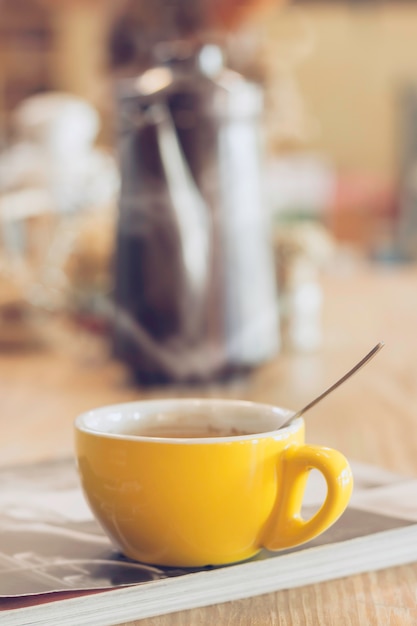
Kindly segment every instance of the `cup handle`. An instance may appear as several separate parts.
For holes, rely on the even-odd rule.
[[[337,520],[347,507],[353,488],[353,478],[349,464],[345,457],[338,451],[324,447],[308,445],[295,445],[288,447],[280,457],[282,476],[282,486],[273,510],[267,524],[262,543],[265,548],[274,551],[292,547],[307,542],[322,533]],[[308,520],[303,519],[301,515],[301,509],[308,473],[313,469],[317,469],[325,478],[327,485],[327,495],[322,505],[316,513]]]

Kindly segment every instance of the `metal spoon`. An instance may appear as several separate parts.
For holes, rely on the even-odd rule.
[[[380,342],[353,367],[339,379],[318,396],[301,409],[291,414],[279,428],[283,428],[293,420],[299,417],[314,406],[330,393],[343,383],[372,359],[381,348],[385,345],[384,342]]]

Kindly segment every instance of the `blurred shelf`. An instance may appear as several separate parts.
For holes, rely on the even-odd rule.
[[[0,116],[4,121],[7,131],[11,113],[13,109],[22,99],[35,93],[53,87],[51,79],[51,67],[54,57],[54,42],[55,38],[51,19],[48,10],[40,3],[33,0],[3,0],[1,11],[0,34],[0,63],[2,70],[2,74],[0,78]]]

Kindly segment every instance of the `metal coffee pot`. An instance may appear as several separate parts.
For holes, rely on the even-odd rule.
[[[177,48],[160,64],[138,76],[120,81],[117,90],[118,147],[121,182],[115,268],[114,354],[128,364],[138,382],[142,384],[200,382],[222,379],[251,368],[272,357],[279,347],[278,305],[269,219],[262,191],[262,155],[261,124],[263,104],[262,89],[222,65],[222,52],[217,46],[207,45],[195,50]]]

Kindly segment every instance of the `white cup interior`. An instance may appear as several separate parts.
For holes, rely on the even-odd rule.
[[[289,410],[284,408],[244,401],[209,399],[163,399],[128,403],[98,408],[78,416],[75,424],[78,429],[105,437],[166,440],[171,442],[189,440],[193,442],[224,439],[263,437],[270,436],[273,431],[275,437],[286,437],[290,431],[298,430],[302,423],[301,419],[296,420],[286,427],[276,433],[289,414]]]

